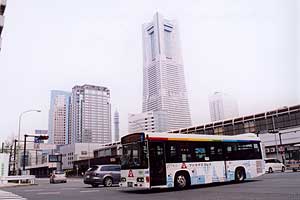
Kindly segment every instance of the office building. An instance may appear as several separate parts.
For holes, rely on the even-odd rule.
[[[128,121],[128,127],[129,133],[146,132],[164,132],[168,130],[168,117],[167,112],[163,111],[150,111],[146,112],[137,114],[129,114]]]
[[[71,143],[99,143],[97,144],[109,143],[112,141],[111,130],[111,114],[110,91],[108,88],[99,86],[89,85],[84,85],[82,86],[76,86],[72,88],[71,105]]]
[[[209,97],[209,107],[210,111],[211,121],[217,121],[235,117],[238,117],[239,115],[238,109],[238,105],[236,101],[233,97],[228,94],[219,92],[215,92],[214,94]]]
[[[143,41],[143,112],[154,111],[166,111],[168,116],[168,129],[176,129],[191,126],[191,119],[185,81],[184,69],[181,52],[178,26],[176,22],[177,21],[164,19],[160,14],[156,13],[152,21],[143,25],[142,29]]]
[[[114,134],[115,136],[114,141],[116,142],[120,140],[119,127],[119,122],[120,124],[119,119],[119,114],[117,110],[116,110],[114,114]]]
[[[48,129],[49,133],[49,143],[54,144],[61,145],[68,144],[69,136],[69,109],[71,93],[63,91],[56,90],[52,90],[51,93],[51,97],[50,104]]]
[[[73,168],[78,166],[74,166],[74,161],[83,160],[91,158],[93,158],[93,151],[97,149],[99,149],[100,145],[95,143],[73,143],[75,144],[70,144],[62,146],[59,147],[59,152],[62,156],[62,169],[64,170],[71,169],[69,170],[75,169]]]
[[[0,0],[0,50],[1,52],[2,37],[1,37],[4,25],[4,12],[6,8],[6,2],[8,1],[4,0]]]

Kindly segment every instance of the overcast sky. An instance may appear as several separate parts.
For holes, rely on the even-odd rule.
[[[193,124],[199,125],[210,121],[208,102],[208,96],[217,91],[229,93],[237,99],[241,115],[253,114],[285,106],[300,104],[300,86],[299,54],[297,50],[300,43],[298,35],[300,8],[296,0],[189,0],[185,1],[163,0],[152,1],[148,0],[113,0],[109,1],[89,0],[37,0],[15,1],[7,1],[7,8],[5,14],[5,24],[2,36],[2,50],[0,54],[0,141],[12,134],[17,135],[19,113],[29,109],[41,109],[42,113],[28,113],[22,117],[22,133],[31,133],[36,129],[48,129],[48,113],[50,101],[50,89],[70,91],[74,85],[93,84],[108,87],[111,91],[112,114],[117,107],[120,113],[121,135],[126,134],[128,113],[137,113],[142,111],[142,24],[151,21],[156,11],[160,12],[166,19],[178,19],[188,94]]]

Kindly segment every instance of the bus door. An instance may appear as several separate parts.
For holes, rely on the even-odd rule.
[[[230,181],[235,180],[235,170],[234,172],[236,165],[240,164],[236,161],[240,160],[244,160],[248,158],[246,156],[241,154],[241,152],[238,152],[238,147],[239,143],[235,142],[230,143],[228,142],[224,142],[223,144],[224,150],[225,166],[226,180]]]
[[[212,182],[221,182],[226,180],[226,174],[227,166],[226,159],[224,159],[224,150],[222,144],[223,143],[214,142],[209,144],[210,152],[210,158],[213,162],[212,163],[213,167],[212,172]]]
[[[150,172],[150,186],[166,185],[166,170],[165,151],[165,144],[161,142],[149,142],[149,152]]]

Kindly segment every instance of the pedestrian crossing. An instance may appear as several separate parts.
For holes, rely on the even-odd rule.
[[[15,194],[13,194],[13,193],[1,190],[0,191],[0,200],[27,200],[27,199]]]

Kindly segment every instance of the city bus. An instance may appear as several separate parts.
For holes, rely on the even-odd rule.
[[[210,135],[190,134],[158,133],[133,133],[125,136],[121,138],[122,151],[121,164],[121,178],[120,187],[145,189],[160,188],[173,188],[183,189],[193,185],[204,184],[218,182],[234,181],[239,182],[262,175],[264,172],[264,162],[260,140],[256,135],[251,133],[233,136]]]

